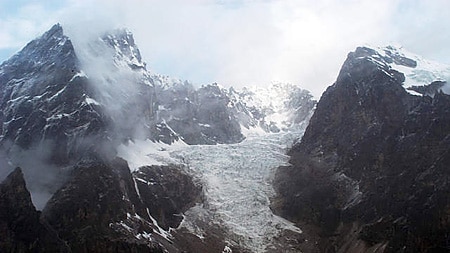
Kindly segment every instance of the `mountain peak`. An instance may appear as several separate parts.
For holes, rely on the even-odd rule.
[[[48,37],[55,36],[60,37],[64,35],[63,28],[60,23],[57,23],[51,27],[48,31],[44,33],[42,37]]]
[[[21,169],[21,168],[18,167],[12,171],[1,184],[4,185],[13,185],[23,187],[25,187],[25,182],[23,173]]]
[[[116,56],[117,60],[124,62],[133,69],[145,69],[146,64],[142,60],[140,52],[135,42],[132,32],[125,28],[116,29],[109,32],[105,34],[102,38],[105,42],[115,50],[117,54]]]
[[[55,24],[52,28],[39,37],[28,43],[23,49],[1,65],[5,67],[11,66],[12,70],[19,68],[19,69],[30,68],[36,68],[40,66],[63,65],[66,68],[74,69],[78,64],[73,46],[71,40],[64,34],[62,26],[59,24]]]
[[[450,81],[450,66],[425,59],[418,55],[410,52],[401,46],[395,46],[390,45],[382,47],[369,46],[359,47],[353,52],[349,54],[349,58],[367,60],[375,64],[377,68],[383,70],[388,75],[392,75],[397,72],[404,74],[404,80],[401,82],[404,89],[409,93],[415,95],[421,95],[425,94],[419,91],[423,90],[430,90],[425,88],[434,82],[447,83]],[[443,87],[441,90],[445,91],[447,88]]]

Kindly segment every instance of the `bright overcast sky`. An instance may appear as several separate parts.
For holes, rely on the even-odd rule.
[[[383,46],[389,44],[401,45],[411,51],[430,59],[450,64],[450,0],[256,0],[110,0],[0,0],[0,62],[7,59],[32,39],[49,29],[57,21],[64,26],[81,25],[86,31],[120,27],[126,27],[134,33],[135,39],[150,70],[157,73],[188,80],[198,85],[216,82],[226,87],[231,86],[266,85],[272,82],[291,82],[309,90],[317,97],[334,81],[347,54],[358,46],[367,44]]]

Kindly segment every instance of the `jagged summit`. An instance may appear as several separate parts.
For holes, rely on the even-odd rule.
[[[107,42],[110,46],[116,50],[117,54],[115,59],[117,64],[124,62],[128,63],[128,66],[134,69],[145,69],[146,64],[142,60],[140,52],[136,44],[135,43],[134,38],[132,32],[127,29],[123,28],[121,29],[117,29],[107,33],[103,36],[103,40]]]
[[[71,40],[63,33],[63,29],[60,24],[56,24],[48,31],[38,38],[28,43],[22,50],[0,65],[3,67],[15,68],[17,66],[22,66],[22,68],[29,67],[34,67],[53,63],[57,64],[62,63],[68,68],[71,68],[77,65]]]
[[[47,80],[36,80],[36,77],[45,73],[52,76],[71,78],[70,74],[78,72],[79,67],[79,63],[74,50],[71,40],[64,34],[61,26],[58,23],[40,37],[27,44],[22,50],[0,65],[1,72],[0,75],[0,81],[2,85],[13,79],[17,80],[21,79],[13,89],[21,92],[14,92],[13,97],[3,97],[1,100],[10,99],[19,94],[37,95],[46,88]],[[33,86],[33,89],[26,88]],[[0,95],[4,90],[3,88]],[[71,79],[63,81],[69,81]]]

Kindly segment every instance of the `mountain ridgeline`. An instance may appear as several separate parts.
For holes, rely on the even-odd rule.
[[[224,253],[255,252],[448,252],[450,248],[450,148],[450,67],[431,62],[392,46],[381,48],[359,47],[349,54],[334,84],[327,89],[317,104],[309,92],[294,85],[277,83],[265,88],[224,89],[216,83],[197,87],[188,82],[156,74],[148,70],[131,33],[123,28],[92,37],[72,35],[58,24],[0,65],[0,206],[0,252],[220,252]]]
[[[246,128],[259,126],[265,129],[277,122],[265,122],[266,112],[262,111],[270,108],[258,108],[239,101],[239,97],[248,96],[249,92],[241,93],[233,89],[227,90],[215,84],[207,85],[196,90],[191,83],[152,74],[147,70],[131,33],[126,30],[116,30],[103,36],[100,40],[89,41],[85,47],[76,51],[70,38],[65,35],[60,25],[56,25],[39,38],[31,42],[21,51],[0,66],[1,96],[1,139],[3,146],[16,146],[26,149],[43,142],[48,142],[52,151],[52,162],[64,164],[70,162],[71,158],[78,159],[86,150],[99,149],[96,144],[102,140],[123,141],[124,139],[145,138],[170,144],[180,139],[188,144],[203,144],[234,143],[242,141],[241,124]],[[297,92],[303,94],[304,98],[288,97],[286,103],[293,110],[303,109],[303,114],[297,117],[307,117],[314,104],[311,96],[305,91],[293,86],[285,85],[292,93]],[[280,131],[276,126],[273,131]]]
[[[179,143],[190,145],[204,144],[208,145],[240,143],[251,131],[271,133],[286,131],[309,119],[316,103],[308,92],[290,84],[275,84],[265,92],[279,95],[280,100],[273,105],[267,102],[257,89],[225,89],[216,84],[206,85],[196,88],[191,83],[151,73],[146,68],[132,34],[124,29],[115,30],[94,38],[71,38],[58,23],[41,36],[27,44],[22,50],[0,65],[0,178],[5,180],[1,185],[0,252],[183,252],[187,249],[193,252],[222,251],[226,245],[225,231],[221,228],[212,229],[209,240],[202,240],[188,231],[168,232],[178,227],[182,220],[182,213],[204,199],[202,187],[183,165],[145,166],[131,172],[126,161],[118,157],[117,146],[140,140],[168,145]],[[233,247],[234,252],[239,252],[238,247]]]
[[[310,252],[448,252],[450,248],[449,234],[450,230],[449,215],[450,206],[449,181],[450,171],[448,167],[450,160],[450,96],[442,92],[446,81],[436,81],[423,86],[420,82],[406,90],[404,86],[410,76],[395,69],[399,66],[415,69],[418,62],[395,52],[393,48],[387,48],[380,52],[370,48],[361,47],[349,54],[340,72],[336,82],[325,91],[301,141],[290,150],[291,166],[279,168],[275,184],[280,197],[274,205],[280,215],[296,222],[319,246]]]

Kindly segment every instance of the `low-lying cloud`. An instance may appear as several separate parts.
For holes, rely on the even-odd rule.
[[[25,150],[9,142],[3,142],[0,151],[0,182],[4,180],[9,173],[13,171],[13,169],[19,167],[22,169],[28,189],[31,194],[32,202],[38,210],[42,210],[48,201],[53,195],[62,185],[68,178],[69,169],[59,167],[50,162],[51,156],[51,150],[53,150],[54,144],[48,140],[35,145],[30,148]]]

